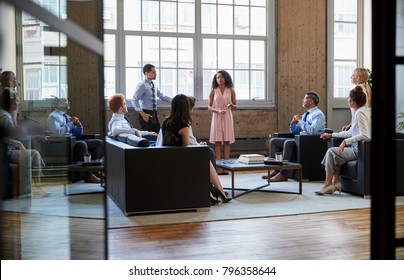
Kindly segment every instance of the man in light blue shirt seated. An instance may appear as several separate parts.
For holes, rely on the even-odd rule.
[[[290,132],[296,135],[319,135],[324,132],[326,123],[324,114],[317,106],[319,102],[319,97],[317,93],[313,91],[308,91],[305,95],[301,105],[307,110],[303,115],[294,115],[290,124]],[[283,156],[283,160],[291,161],[293,156],[293,152],[296,146],[294,138],[280,138],[272,138],[270,141],[270,157],[275,157],[276,152],[282,152]],[[269,176],[262,176],[263,179],[268,179],[273,182],[287,181],[286,169],[279,172],[274,170]]]
[[[55,110],[48,115],[47,126],[50,134],[54,136],[78,136],[83,135],[83,127],[78,117],[70,116],[66,113],[70,108],[70,103],[68,99],[64,98],[54,98],[53,103]],[[86,139],[84,140],[76,141],[74,148],[74,161],[84,161],[84,154],[90,154],[92,160],[97,160],[103,158],[103,141],[99,139]],[[87,172],[81,172],[80,179],[84,179],[88,183],[101,183],[101,179],[94,174]]]

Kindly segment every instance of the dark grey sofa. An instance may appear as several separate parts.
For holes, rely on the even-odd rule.
[[[356,160],[350,161],[341,166],[340,175],[340,179],[342,186],[342,190],[346,192],[359,195],[365,197],[369,197],[371,194],[370,178],[371,150],[371,141],[360,141],[358,144],[358,159]],[[401,155],[404,154],[404,139],[396,139],[396,151],[397,155],[396,170],[396,178],[397,182],[396,187],[396,195],[399,196],[404,195],[404,175],[402,171],[404,168],[404,161]],[[342,138],[331,138],[328,142],[330,147],[338,147],[344,139]],[[388,185],[384,186],[388,188]]]
[[[210,207],[209,190],[209,148],[205,146],[175,147],[136,147],[123,142],[124,138],[119,141],[106,136],[106,184],[107,192],[120,208],[125,215],[147,213],[201,209]]]

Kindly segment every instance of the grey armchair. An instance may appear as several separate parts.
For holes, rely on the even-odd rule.
[[[350,161],[342,165],[340,171],[340,181],[344,192],[350,193],[366,197],[370,196],[370,174],[371,152],[371,141],[359,141],[358,144],[358,156],[357,160]],[[329,147],[338,147],[345,138],[329,138],[328,143]]]

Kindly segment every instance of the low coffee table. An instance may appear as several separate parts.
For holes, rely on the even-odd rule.
[[[216,165],[221,168],[227,170],[231,172],[231,182],[232,198],[236,198],[242,195],[255,191],[272,192],[279,193],[283,193],[302,194],[302,165],[297,163],[290,162],[279,165],[257,164],[247,164],[241,163],[236,159],[232,159],[228,160],[220,160],[216,161]],[[267,184],[251,189],[246,190],[246,189],[235,188],[234,173],[238,171],[252,171],[267,170],[268,176],[272,170],[289,170],[293,169],[297,169],[299,172],[299,192],[293,192],[273,190],[261,190],[271,184],[269,178]],[[235,196],[235,190],[245,191]]]
[[[88,165],[81,163],[74,164],[66,166],[68,171],[85,172],[97,172],[102,174],[101,182],[101,186],[104,190],[105,188],[105,184],[104,186],[105,181],[103,177],[105,172],[105,167],[102,163],[98,164],[96,163],[98,162],[94,161],[93,160],[94,164],[88,164]],[[69,194],[67,192],[67,187],[65,183],[64,188],[64,195],[77,195],[86,194],[101,193],[105,191],[105,190],[100,191],[88,192]]]

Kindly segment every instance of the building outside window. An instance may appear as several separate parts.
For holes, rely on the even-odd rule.
[[[124,92],[127,98],[131,98],[138,82],[143,79],[142,66],[148,62],[156,66],[158,73],[156,82],[166,95],[173,96],[179,93],[195,96],[199,101],[207,101],[209,94],[213,76],[220,68],[227,71],[232,75],[239,102],[249,104],[259,101],[263,104],[269,100],[274,100],[275,81],[274,30],[274,0],[168,0],[164,1],[134,0],[104,0],[105,84],[105,98],[116,92]]]
[[[24,100],[41,100],[56,97],[66,97],[67,93],[67,60],[66,56],[52,55],[52,48],[57,48],[66,47],[67,43],[66,37],[59,32],[51,31],[48,25],[39,20],[24,11],[21,18],[22,29],[23,73],[23,96]],[[58,17],[66,18],[66,0],[35,0],[36,3]]]

